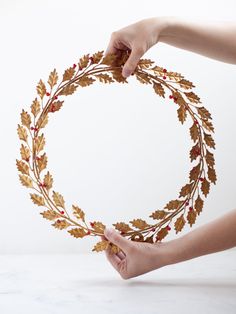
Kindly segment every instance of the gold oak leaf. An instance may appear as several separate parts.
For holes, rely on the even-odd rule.
[[[199,133],[197,125],[194,123],[193,124],[189,130],[190,130],[190,134],[193,141],[195,142],[197,141],[199,137]]]
[[[164,208],[170,210],[178,209],[179,207],[179,206],[184,202],[177,199],[176,200],[172,200],[168,202]]]
[[[27,141],[28,136],[27,131],[23,126],[21,126],[18,124],[17,132],[20,139],[21,140],[25,141],[26,143]]]
[[[150,226],[147,222],[141,219],[134,219],[131,221],[130,222],[134,227],[139,229],[143,229]]]
[[[202,126],[207,130],[210,132],[213,132],[214,134],[214,128],[212,122],[208,120],[202,120]]]
[[[184,105],[182,105],[178,108],[177,113],[178,113],[178,117],[179,121],[183,124],[185,122],[187,115],[186,109]]]
[[[178,83],[180,86],[181,87],[187,90],[187,89],[191,89],[195,87],[192,82],[189,81],[185,79],[181,79]]]
[[[45,174],[43,182],[46,187],[47,190],[49,191],[52,187],[53,182],[53,178],[49,171],[47,171],[46,176]]]
[[[168,214],[169,213],[163,210],[156,210],[156,211],[152,213],[149,217],[155,219],[159,220],[165,218]]]
[[[150,67],[154,62],[149,59],[140,59],[138,63],[138,67],[142,69],[146,69]]]
[[[195,93],[191,92],[186,92],[184,93],[190,102],[198,104],[199,103],[201,103],[200,99]]]
[[[151,82],[150,78],[147,73],[137,72],[135,72],[137,80],[141,83],[144,84],[150,84]]]
[[[176,234],[182,230],[186,222],[184,218],[184,214],[181,215],[181,216],[176,219],[178,220],[176,220],[174,225],[176,232]]]
[[[179,81],[179,80],[184,78],[180,73],[174,72],[167,72],[166,75],[171,80]]]
[[[204,202],[201,198],[199,194],[197,198],[195,201],[195,209],[198,215],[201,213],[199,212],[202,212]]]
[[[101,240],[103,241],[100,241],[97,243],[96,244],[93,248],[92,251],[100,252],[101,251],[108,249],[109,245],[109,241],[105,240]]]
[[[68,227],[72,225],[68,222],[66,221],[68,220],[62,219],[64,220],[59,220],[55,221],[52,225],[53,226],[56,228],[61,230],[64,229],[68,228]]]
[[[123,233],[134,230],[132,228],[131,229],[129,225],[123,222],[118,222],[112,225],[116,228],[115,229],[121,232],[125,232]]]
[[[70,234],[76,238],[82,238],[87,235],[87,232],[82,228],[74,228],[68,231]]]
[[[23,109],[22,110],[21,115],[21,119],[22,125],[26,126],[29,130],[31,123],[31,118],[29,114]]]
[[[48,121],[48,114],[44,115],[41,115],[38,120],[36,124],[36,127],[39,128],[43,128],[47,125]]]
[[[65,202],[63,196],[57,192],[53,191],[53,200],[56,205],[56,206],[63,207],[61,208],[65,209]]]
[[[85,76],[76,81],[77,84],[82,87],[85,87],[90,85],[94,83],[93,82],[96,80],[91,77],[87,77]]]
[[[196,213],[194,210],[190,210],[192,211],[188,211],[187,218],[188,224],[189,222],[189,224],[191,228],[194,223],[195,223],[197,214]]]
[[[209,179],[212,183],[216,184],[217,179],[215,169],[211,167],[208,167],[208,177]]]
[[[168,229],[166,227],[162,227],[164,228],[161,228],[159,232],[157,234],[156,239],[160,241],[166,237],[168,233]]]
[[[103,56],[104,51],[99,51],[97,52],[92,55],[93,63],[97,63],[95,64],[99,63]]]
[[[42,82],[41,78],[36,88],[37,92],[41,99],[43,99],[43,98],[46,93],[46,87],[43,81]]]
[[[43,132],[42,134],[37,137],[35,137],[35,141],[34,145],[36,153],[37,154],[44,149],[45,144],[45,140]]]
[[[75,68],[73,67],[69,67],[71,68],[66,69],[63,75],[63,82],[68,80],[72,79],[75,73]]]
[[[154,81],[153,86],[155,93],[164,98],[165,96],[165,91],[163,87],[160,83],[155,83]]]
[[[59,93],[59,95],[67,95],[65,96],[73,94],[76,90],[78,86],[74,84],[68,84],[70,85],[66,85]]]
[[[40,111],[40,104],[37,98],[35,98],[32,103],[31,108],[31,112],[35,118],[39,113]]]
[[[127,82],[126,78],[123,77],[122,73],[122,69],[116,69],[112,71],[112,75],[115,81],[119,82],[120,83],[128,83],[128,80]]]
[[[33,182],[31,178],[29,176],[25,175],[19,174],[19,177],[22,185],[28,187],[28,188],[32,188],[33,186]]]
[[[190,156],[191,162],[196,159],[199,155],[200,149],[200,145],[199,147],[198,143],[192,147],[190,151]]]
[[[179,197],[184,197],[188,195],[191,191],[192,185],[194,183],[189,183],[187,184],[181,188],[181,190],[179,194]]]
[[[189,175],[190,181],[194,181],[197,180],[198,177],[200,173],[200,162],[199,164],[192,168]]]
[[[45,204],[44,198],[41,196],[37,194],[30,194],[31,199],[33,202],[35,204],[39,206],[44,206]]]
[[[199,107],[198,109],[197,107],[198,114],[204,119],[212,119],[210,112],[204,107]]]
[[[26,161],[29,161],[30,155],[30,151],[27,146],[26,146],[22,144],[21,145],[20,151],[21,157],[22,159]]]
[[[100,233],[104,233],[105,225],[103,223],[99,222],[95,222],[97,221],[93,222],[93,227],[94,231]]]
[[[41,213],[40,213],[43,217],[44,218],[50,220],[54,220],[60,217],[60,216],[56,211],[52,210],[49,210],[45,211]]]
[[[214,140],[211,135],[204,132],[204,139],[206,143],[206,145],[214,149],[215,149],[215,144]]]
[[[78,219],[82,219],[80,220],[84,221],[85,214],[83,210],[77,206],[76,205],[72,205],[73,212],[74,216]]]
[[[207,196],[209,193],[210,188],[210,184],[208,180],[205,178],[204,178],[201,185],[201,189],[205,197],[207,197]]]
[[[52,89],[57,83],[58,79],[58,75],[56,69],[54,69],[50,74],[48,79],[48,83],[51,88]]]
[[[16,163],[18,171],[19,171],[23,174],[29,175],[29,167],[25,162],[21,161],[20,161],[16,159]]]
[[[80,57],[79,64],[80,68],[82,69],[86,67],[87,67],[87,66],[89,62],[89,54],[84,55],[81,59]]]
[[[37,165],[39,172],[39,173],[46,168],[47,164],[47,157],[45,152],[44,154],[40,156],[40,157],[37,161]]]
[[[105,55],[101,61],[101,64],[109,65],[113,65],[113,64],[116,60],[117,57],[116,54],[107,54],[106,57]]]
[[[115,81],[107,74],[100,73],[102,74],[93,75],[97,78],[98,78],[99,81],[103,83],[111,83]]]
[[[51,112],[59,111],[62,106],[64,101],[56,101],[52,103],[51,103],[48,109],[50,113]]]
[[[145,242],[150,243],[154,243],[153,239],[153,235],[146,237]]]
[[[215,163],[214,155],[209,151],[206,149],[206,153],[205,158],[208,166],[210,167],[214,167]]]
[[[112,243],[111,242],[109,248],[112,253],[116,254],[122,250],[116,245]]]

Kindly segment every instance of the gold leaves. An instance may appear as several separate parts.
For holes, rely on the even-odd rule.
[[[192,92],[184,92],[184,93],[190,102],[198,104],[199,103],[201,103],[200,99],[196,94],[191,91]]]
[[[101,64],[110,65],[110,66],[113,65],[116,60],[117,57],[116,54],[107,54],[106,57],[105,55],[101,61]]]
[[[93,248],[92,251],[94,251],[98,252],[103,251],[107,249],[108,249],[109,245],[109,241],[105,240],[104,240],[97,242]]]
[[[212,119],[210,112],[204,107],[199,107],[198,109],[197,107],[198,114],[204,119]]]
[[[43,128],[47,125],[48,121],[48,114],[44,114],[40,116],[36,124],[36,126],[39,130],[39,128]]]
[[[62,89],[59,93],[58,95],[65,95],[65,96],[73,94],[76,90],[78,86],[74,84],[69,84],[64,87]]]
[[[95,64],[99,63],[103,56],[104,51],[99,51],[97,52],[92,55],[93,63],[97,63]]]
[[[189,210],[187,216],[187,220],[190,226],[191,228],[194,223],[195,223],[197,214],[196,213],[194,210]]]
[[[22,140],[26,142],[27,142],[28,137],[27,130],[22,126],[18,124],[17,132],[20,140]]]
[[[53,101],[55,102],[51,103],[48,109],[49,112],[52,112],[59,111],[62,106],[64,102],[65,101]]]
[[[83,76],[83,77],[76,81],[76,83],[82,87],[85,87],[90,85],[94,83],[93,82],[96,80],[91,77]]]
[[[214,128],[212,122],[208,120],[202,120],[202,125],[207,131],[215,133],[214,132]]]
[[[62,79],[63,83],[65,81],[71,80],[73,77],[75,73],[75,68],[73,67],[69,67],[71,68],[66,69],[63,75],[63,81]]]
[[[156,210],[156,211],[152,213],[149,217],[154,219],[158,220],[166,218],[166,217],[168,214],[169,213],[163,210]]]
[[[179,197],[184,197],[186,196],[191,192],[192,186],[193,183],[189,183],[187,184],[181,188],[181,190],[179,194]]]
[[[78,219],[82,219],[80,220],[85,221],[84,216],[85,218],[85,214],[83,210],[77,206],[76,205],[72,205],[73,213],[73,215]]]
[[[23,109],[22,110],[21,115],[21,119],[22,125],[26,126],[29,130],[31,123],[31,118],[29,114]]]
[[[200,152],[200,147],[198,143],[192,147],[190,151],[190,156],[191,162],[197,158],[199,156]]]
[[[151,80],[148,74],[147,73],[139,72],[135,72],[136,77],[139,82],[143,84],[150,84],[151,82]]]
[[[27,146],[26,146],[22,144],[21,145],[20,151],[21,157],[22,159],[26,161],[29,161],[30,155],[30,151]]]
[[[205,197],[207,197],[207,196],[209,193],[210,188],[210,184],[208,180],[205,178],[204,177],[201,185],[201,189]]]
[[[170,210],[178,209],[179,207],[179,206],[184,202],[177,199],[176,200],[172,200],[168,202],[164,208]]]
[[[206,149],[206,153],[205,158],[208,166],[210,167],[214,167],[215,163],[214,155],[209,151]]]
[[[177,113],[178,113],[178,117],[179,121],[183,124],[185,121],[187,116],[187,112],[185,107],[186,106],[182,105],[178,108]]]
[[[92,224],[93,228],[94,231],[98,233],[102,233],[103,234],[105,229],[105,225],[103,223],[94,221]]]
[[[192,82],[189,81],[185,79],[181,79],[178,83],[182,89],[183,88],[187,90],[190,89],[191,89],[195,87]]]
[[[149,59],[140,59],[137,66],[141,69],[148,69],[154,62]]]
[[[81,59],[80,57],[79,63],[79,66],[81,70],[84,68],[86,68],[89,62],[89,54],[84,55]]]
[[[51,88],[52,89],[57,83],[58,79],[58,75],[56,69],[54,69],[50,74],[48,79],[48,83]]]
[[[23,174],[29,175],[29,167],[25,162],[21,161],[20,161],[16,159],[16,163],[18,171],[19,171]]]
[[[65,209],[65,202],[63,196],[57,192],[53,191],[53,200],[57,207],[58,206],[62,208]]]
[[[217,179],[215,169],[211,167],[208,167],[208,172],[207,172],[209,180],[213,183],[216,184]]]
[[[30,194],[31,199],[33,202],[35,204],[39,206],[44,206],[45,204],[44,198],[41,196],[37,194]]]
[[[40,104],[37,98],[35,98],[32,103],[31,107],[31,111],[34,117],[35,117],[39,114],[40,110]]]
[[[53,182],[53,178],[49,171],[47,171],[46,175],[44,177],[43,183],[48,191],[52,188]]]
[[[193,124],[189,130],[190,130],[190,134],[193,141],[196,142],[198,140],[199,136],[199,131],[197,126],[194,122]]]
[[[41,99],[43,99],[44,95],[45,97],[46,91],[46,87],[43,81],[42,82],[41,78],[36,88],[37,92]]]
[[[72,225],[66,220],[64,219],[61,220],[57,220],[51,225],[54,226],[56,228],[61,230],[64,229],[68,228],[68,227]]]
[[[214,140],[211,135],[204,132],[204,140],[206,143],[206,145],[214,149],[215,149],[215,144]]]
[[[127,83],[129,82],[125,79],[127,78],[124,78],[122,74],[122,70],[120,69],[116,69],[111,71],[112,73],[113,79],[116,81],[120,83]]]
[[[192,168],[189,175],[190,181],[196,181],[198,179],[200,172],[200,164],[201,166],[200,162],[199,164]]]
[[[82,238],[87,235],[87,232],[82,228],[74,228],[68,231],[73,237],[78,238]]]
[[[166,237],[168,233],[168,228],[166,227],[164,227],[159,230],[161,231],[158,231],[156,238],[157,242],[158,240],[160,241]]]
[[[48,220],[54,220],[60,217],[60,215],[55,211],[50,209],[50,210],[45,211],[40,213],[43,217],[44,218]]]
[[[184,214],[181,215],[181,216],[176,219],[178,220],[176,220],[174,225],[176,232],[176,234],[182,230],[186,222],[184,216]]]
[[[118,222],[112,225],[116,228],[115,229],[123,233],[125,233],[129,231],[130,231],[134,230],[127,224],[123,222]]]
[[[165,96],[165,91],[163,87],[160,83],[157,83],[153,82],[153,87],[156,94],[159,95],[159,96],[164,98]]]
[[[139,219],[134,219],[131,221],[130,222],[134,227],[138,229],[142,229],[146,228],[150,226],[145,220]]]
[[[39,173],[46,168],[47,164],[47,157],[45,152],[43,155],[41,155],[39,159],[36,160],[38,161],[36,161],[39,172]]]
[[[33,187],[33,183],[32,179],[28,176],[20,174],[19,173],[19,178],[21,182],[22,185],[28,187],[26,188],[31,188]]]
[[[195,209],[198,215],[199,215],[203,208],[204,202],[200,196],[199,194],[197,198],[195,201]]]
[[[99,81],[103,83],[111,83],[115,81],[107,74],[99,73],[101,74],[93,75],[97,78],[98,78]]]
[[[45,138],[43,133],[37,137],[35,137],[34,147],[35,149],[35,153],[37,154],[44,149],[45,143]]]

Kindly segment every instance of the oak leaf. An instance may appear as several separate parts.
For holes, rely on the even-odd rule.
[[[18,124],[17,132],[20,140],[22,140],[26,142],[27,142],[28,137],[27,130],[22,126]]]
[[[44,115],[41,115],[38,120],[36,124],[36,126],[38,129],[43,128],[47,125],[48,121],[48,114]]]
[[[47,157],[45,152],[44,154],[40,156],[40,158],[36,161],[39,172],[39,173],[46,168],[47,164]]]
[[[53,191],[53,200],[57,207],[58,206],[62,208],[65,209],[65,202],[63,196],[57,192]]]
[[[30,194],[31,199],[33,202],[35,204],[39,206],[44,206],[45,204],[44,198],[41,196],[37,194]]]
[[[118,222],[112,225],[115,227],[116,231],[117,230],[121,232],[127,233],[126,232],[134,230],[129,226],[129,225],[123,222]]]
[[[210,184],[208,180],[205,178],[204,178],[201,185],[201,189],[205,197],[207,197],[207,196],[209,193],[210,188]]]
[[[30,114],[23,109],[22,110],[21,115],[21,119],[22,125],[26,126],[29,130],[31,123],[31,119]]]
[[[48,79],[48,83],[51,88],[52,89],[57,83],[58,79],[58,75],[56,69],[54,69],[50,74]]]
[[[181,87],[187,90],[190,89],[191,89],[195,87],[192,82],[189,81],[185,79],[181,79],[178,83],[180,86]]]
[[[98,63],[99,63],[103,56],[104,51],[99,51],[97,52],[92,55],[93,63],[97,64]]]
[[[191,170],[189,175],[190,181],[196,181],[199,176],[200,172],[200,168],[201,164],[199,163],[198,165],[194,166]]]
[[[21,145],[20,151],[21,157],[22,159],[26,161],[29,161],[30,155],[30,151],[27,146],[26,146],[22,144]]]
[[[184,105],[181,105],[178,109],[177,111],[178,115],[178,117],[179,121],[183,124],[185,121],[187,117],[187,113],[186,109]]]
[[[202,212],[204,202],[200,196],[199,194],[196,200],[195,199],[195,204],[194,206],[196,211],[199,216],[200,212]]]
[[[204,107],[199,107],[198,109],[197,107],[198,114],[204,119],[212,119],[210,112]]]
[[[215,163],[214,155],[209,151],[206,149],[206,153],[205,158],[208,166],[213,167],[214,167]]]
[[[176,232],[176,234],[182,230],[186,222],[184,218],[184,214],[181,215],[181,216],[177,218],[174,225]]]
[[[63,81],[62,79],[63,83],[65,81],[71,80],[73,77],[75,73],[75,68],[73,67],[69,67],[71,68],[66,69],[63,75]]]
[[[211,135],[204,132],[204,139],[206,143],[206,145],[214,149],[215,149],[215,144],[214,140]]]
[[[104,233],[105,227],[106,227],[103,223],[96,221],[94,221],[93,224],[93,230],[96,232],[100,233]]]
[[[33,182],[31,178],[29,176],[25,175],[19,174],[19,177],[22,185],[28,187],[28,188],[32,188],[33,186]]]
[[[155,219],[159,220],[165,218],[168,214],[169,213],[163,210],[156,210],[156,211],[152,213],[149,217]]]
[[[80,57],[79,64],[80,68],[82,69],[86,67],[87,67],[87,66],[89,62],[89,54],[84,55],[81,59]]]
[[[210,167],[208,167],[208,172],[207,172],[209,180],[213,183],[216,184],[217,178],[216,173],[214,168]]]
[[[62,89],[59,93],[58,95],[65,95],[65,96],[73,94],[76,90],[78,86],[74,84],[69,84],[64,87]]]
[[[179,197],[184,197],[186,196],[191,192],[192,186],[193,183],[189,183],[187,184],[181,188],[181,190],[179,194]]]
[[[130,222],[135,228],[142,229],[146,228],[150,226],[145,220],[139,219],[134,219],[131,221]]]
[[[194,122],[190,129],[190,134],[193,141],[196,142],[198,140],[199,136],[199,131],[197,126]]]
[[[61,220],[57,220],[51,225],[54,226],[56,228],[61,230],[64,229],[68,228],[68,227],[72,225],[66,220],[64,219]]]
[[[85,87],[90,85],[94,83],[93,82],[96,80],[91,77],[83,76],[85,77],[83,77],[76,81],[76,84],[80,85],[81,87]]]
[[[109,75],[105,73],[106,74],[101,73],[99,74],[93,75],[97,78],[98,78],[99,81],[103,83],[111,83],[115,81],[109,76]]]
[[[179,207],[179,206],[184,202],[177,199],[176,200],[172,200],[168,202],[164,208],[170,210],[178,209]]]
[[[74,216],[78,219],[82,219],[80,220],[84,221],[85,214],[83,210],[77,206],[76,205],[72,205],[73,212]]]
[[[18,171],[19,171],[23,174],[29,175],[29,166],[24,162],[20,160],[17,160],[16,158],[16,163]]]
[[[158,240],[160,241],[166,237],[168,233],[168,229],[166,227],[162,227],[164,228],[161,228],[158,232],[156,236],[156,240],[158,241]]]
[[[39,113],[40,111],[40,104],[37,98],[35,98],[32,103],[31,108],[31,112],[35,118]]]
[[[87,235],[87,232],[82,228],[74,228],[68,231],[70,234],[76,238],[82,238]]]
[[[192,211],[188,211],[187,218],[188,224],[189,222],[189,224],[191,228],[194,223],[195,223],[197,214],[196,213],[194,210],[190,210]]]
[[[165,96],[165,91],[163,87],[160,83],[155,83],[154,81],[153,86],[155,93],[164,98]]]
[[[53,182],[53,178],[49,171],[48,170],[46,174],[45,174],[43,182],[46,187],[46,188],[48,191],[52,188]]]
[[[199,103],[201,103],[200,99],[195,93],[191,92],[186,92],[184,93],[190,102],[198,104]]]
[[[43,81],[42,82],[41,78],[36,88],[37,92],[41,99],[43,99],[44,95],[45,97],[46,91],[46,87]]]
[[[93,247],[92,251],[100,252],[101,251],[108,249],[109,245],[109,241],[105,240],[103,240],[98,242],[97,242],[95,246]]]
[[[48,210],[40,213],[43,217],[44,218],[50,220],[54,220],[60,217],[60,216],[56,211],[52,210]]]
[[[42,134],[36,137],[35,136],[35,141],[34,146],[36,154],[37,154],[44,149],[45,143],[45,138],[43,132]]]

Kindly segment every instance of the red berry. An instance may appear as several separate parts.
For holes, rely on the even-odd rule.
[[[193,123],[198,124],[198,121],[196,120],[193,121],[195,122]]]
[[[167,226],[167,230],[171,230],[171,227],[169,226]]]
[[[29,158],[26,158],[26,161],[29,162]]]
[[[73,68],[76,68],[76,64],[73,64]]]
[[[193,209],[193,207],[189,207],[189,211],[192,211]]]
[[[92,222],[90,222],[91,227],[94,227],[94,223]]]
[[[91,233],[89,229],[87,232],[87,236],[88,235]]]
[[[62,221],[58,219],[57,222],[58,223],[60,223]]]
[[[88,58],[90,59],[91,63],[94,63],[94,61],[93,57]]]
[[[46,92],[46,96],[50,96],[50,93],[48,92]]]
[[[34,130],[34,127],[29,128],[32,130]]]
[[[80,72],[82,69],[82,67],[80,65],[79,68]]]
[[[167,71],[167,69],[163,69],[163,72],[166,73]]]
[[[173,96],[171,95],[169,95],[169,99],[173,99]]]
[[[40,160],[40,156],[39,158],[37,155],[36,160]]]
[[[163,76],[164,81],[166,78],[166,76]]]
[[[123,235],[126,233],[123,231],[121,231],[120,234]]]
[[[63,215],[64,215],[64,211],[59,212]]]
[[[155,230],[155,228],[152,228],[151,231],[154,232]]]
[[[54,96],[55,101],[57,98],[58,100],[58,96]]]
[[[200,180],[201,182],[205,179],[201,177],[199,180]]]

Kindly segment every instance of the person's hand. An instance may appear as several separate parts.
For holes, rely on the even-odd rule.
[[[105,250],[106,257],[112,265],[118,272],[123,279],[129,279],[162,267],[167,265],[166,258],[165,247],[165,243],[155,243],[135,242],[127,239],[120,235],[118,232],[111,228],[106,228],[104,232],[105,237],[102,237],[103,240],[107,240],[118,246],[122,250],[116,254],[112,253],[110,249]]]
[[[126,27],[112,33],[110,41],[105,54],[114,53],[119,54],[119,50],[126,50],[131,51],[131,53],[123,68],[122,73],[123,77],[128,77],[135,69],[139,60],[148,49],[158,42],[160,34],[164,27],[165,23],[165,18],[148,18],[150,19],[145,19],[130,25]]]

